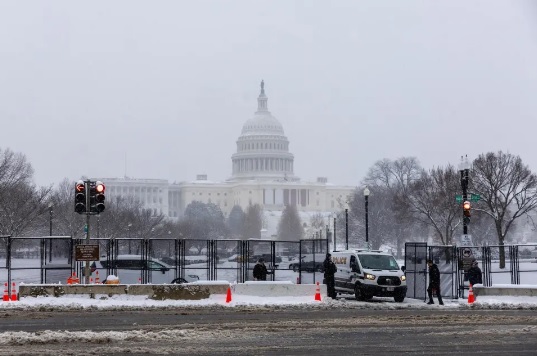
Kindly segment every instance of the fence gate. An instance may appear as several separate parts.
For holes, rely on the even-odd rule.
[[[458,288],[458,265],[457,250],[455,246],[443,245],[441,246],[428,246],[429,252],[428,256],[437,266],[440,273],[441,297],[454,299],[458,298],[459,289]]]
[[[426,300],[427,276],[427,267],[426,263],[428,252],[427,243],[412,242],[412,243],[405,243],[405,270],[407,285],[407,297],[417,299],[421,299]]]

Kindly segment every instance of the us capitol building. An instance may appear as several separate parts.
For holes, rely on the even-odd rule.
[[[260,94],[257,100],[257,110],[252,118],[245,122],[236,143],[236,152],[232,154],[232,176],[224,182],[212,182],[203,174],[197,175],[196,180],[170,184],[167,180],[157,179],[110,178],[97,178],[106,184],[108,198],[113,199],[117,196],[133,196],[141,202],[146,209],[151,209],[155,215],[162,214],[173,219],[181,218],[187,206],[194,201],[200,201],[204,203],[213,203],[219,206],[226,218],[234,205],[240,205],[245,212],[249,204],[258,204],[264,209],[265,219],[270,215],[279,217],[285,206],[289,204],[296,205],[303,221],[307,215],[318,213],[325,215],[342,209],[348,197],[356,187],[334,185],[328,182],[326,177],[319,177],[316,182],[302,182],[294,173],[294,156],[289,150],[289,141],[284,132],[282,125],[268,110],[268,101],[262,80]]]

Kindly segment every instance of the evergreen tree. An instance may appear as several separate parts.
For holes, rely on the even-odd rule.
[[[244,219],[243,230],[243,239],[261,239],[262,219],[262,210],[259,204],[249,205],[246,211]]]
[[[282,215],[278,225],[278,238],[283,241],[297,241],[303,238],[304,231],[302,225],[296,206],[292,205],[287,205],[282,213]]]
[[[229,215],[227,222],[228,227],[232,236],[239,239],[242,235],[245,218],[245,213],[239,205],[235,205],[232,209]]]

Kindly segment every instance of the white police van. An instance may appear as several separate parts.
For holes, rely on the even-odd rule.
[[[353,293],[357,300],[370,300],[373,296],[382,297],[393,297],[396,302],[403,302],[406,296],[407,287],[405,275],[397,263],[393,255],[375,250],[348,250],[346,251],[337,251],[331,252],[333,261],[338,269],[335,275],[335,290],[340,294],[346,294]]]

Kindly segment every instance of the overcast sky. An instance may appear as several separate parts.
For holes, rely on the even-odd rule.
[[[457,163],[465,153],[472,159],[482,152],[503,150],[520,156],[532,170],[537,171],[536,141],[537,137],[537,3],[532,1],[311,1],[86,1],[0,1],[0,148],[24,153],[35,170],[35,182],[40,185],[56,184],[64,178],[76,180],[82,176],[101,177],[159,178],[174,181],[193,180],[198,173],[206,173],[212,181],[223,181],[231,176],[231,159],[244,122],[256,111],[260,79],[264,79],[270,112],[282,123],[295,159],[295,174],[306,181],[325,175],[330,182],[357,186],[373,163],[380,159],[416,156],[424,168]]]

